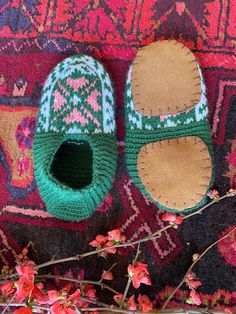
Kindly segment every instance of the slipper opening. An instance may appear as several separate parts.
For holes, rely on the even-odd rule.
[[[62,184],[74,189],[80,189],[84,188],[92,183],[93,173],[93,151],[90,145],[87,141],[83,140],[69,140],[62,143],[56,153],[53,159],[50,169],[51,175],[58,181]]]

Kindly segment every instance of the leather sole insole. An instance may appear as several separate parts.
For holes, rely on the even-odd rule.
[[[146,47],[140,49],[137,54],[132,66],[132,92],[135,109],[140,113],[146,116],[152,116],[168,114],[185,111],[193,107],[199,102],[201,95],[201,79],[199,69],[194,55],[188,48],[174,40],[166,40],[153,43]]]
[[[138,167],[138,172],[142,183],[152,198],[165,207],[179,211],[196,206],[202,199],[208,189],[212,174],[212,162],[206,144],[198,137],[191,136],[159,141],[144,145],[140,150],[137,161]]]

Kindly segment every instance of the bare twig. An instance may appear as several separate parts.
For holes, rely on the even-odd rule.
[[[26,307],[28,306],[24,303],[11,303],[10,306],[13,307]],[[50,308],[49,307],[34,305],[32,305],[32,308],[36,309],[47,310],[47,312]],[[0,303],[0,307],[6,307],[6,306],[8,307],[9,305],[5,303]],[[3,311],[2,314],[4,313]]]
[[[96,300],[92,300],[88,298],[80,296],[80,300],[83,301],[93,304],[94,304],[100,307],[100,306],[105,307],[109,307],[110,305],[100,301]]]
[[[48,275],[37,275],[36,274],[35,279],[52,279],[66,281],[72,282],[80,284],[91,284],[101,286],[102,289],[106,289],[109,290],[115,294],[117,294],[121,293],[112,288],[108,285],[103,283],[98,282],[100,281],[84,280],[80,280],[73,278],[61,276],[46,274]]]
[[[168,298],[164,304],[162,308],[163,309],[165,309],[167,305],[172,298],[179,289],[185,282],[185,279],[188,273],[192,270],[196,263],[200,261],[205,254],[213,247],[220,242],[226,238],[236,230],[236,228],[235,226],[232,230],[222,237],[207,247],[199,256],[191,265],[188,269],[186,273],[181,281]]]

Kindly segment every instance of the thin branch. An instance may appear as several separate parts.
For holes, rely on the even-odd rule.
[[[155,236],[151,235],[146,237],[142,239],[131,242],[128,242],[120,244],[102,248],[103,249],[96,250],[82,254],[71,257],[56,260],[52,260],[35,266],[34,268],[37,270],[41,268],[49,266],[55,264],[67,262],[72,261],[78,261],[83,258],[86,257],[96,254],[99,254],[105,251],[110,250],[114,248],[131,247],[132,247],[140,243],[142,243],[146,242],[150,240],[156,239],[159,235],[160,234],[166,230],[172,227],[171,225],[168,225],[156,232]]]
[[[186,273],[181,281],[168,298],[164,304],[162,308],[163,309],[165,309],[167,305],[172,298],[179,289],[185,282],[185,279],[188,273],[192,270],[196,263],[200,261],[205,254],[213,247],[226,238],[236,230],[236,227],[235,227],[225,235],[207,247],[199,256],[191,265],[188,269]]]
[[[53,279],[65,281],[74,282],[80,284],[91,284],[101,286],[101,288],[109,290],[115,294],[117,294],[121,293],[112,288],[108,285],[103,283],[98,282],[100,281],[84,280],[80,280],[73,278],[61,276],[46,274],[48,275],[37,275],[36,274],[35,279]]]
[[[203,211],[215,203],[217,203],[222,200],[226,198],[235,196],[235,194],[228,193],[216,200],[213,200],[198,210],[183,217],[183,220],[185,220],[197,215],[201,214]],[[159,234],[159,231],[158,231],[154,233],[153,232],[153,236],[155,236]],[[170,225],[168,225],[168,227],[173,227]]]
[[[201,214],[203,211],[215,203],[217,203],[222,200],[226,198],[232,197],[235,196],[235,193],[231,194],[233,193],[230,193],[226,194],[220,197],[216,200],[213,200],[195,212],[189,214],[183,217],[184,220],[189,218],[193,216]]]
[[[88,298],[80,296],[80,300],[93,304],[94,304],[100,307],[100,306],[105,307],[109,307],[110,305],[100,301],[94,300],[92,300]]]
[[[67,262],[73,261],[77,261],[79,260],[79,256],[77,255],[75,256],[74,256],[66,258],[59,259],[55,260],[51,260],[49,261],[35,266],[34,268],[37,270],[44,267],[50,266],[56,264]]]
[[[8,308],[11,304],[16,295],[16,292],[15,292],[9,301],[4,309],[3,308],[2,314],[4,314],[7,310]]]
[[[96,300],[92,300],[88,298],[84,297],[80,297],[80,300],[83,301],[87,302],[91,304],[98,305],[96,306],[108,308],[110,306],[107,304]],[[6,303],[0,303],[0,307],[2,307],[4,306],[6,310],[9,305],[13,307],[26,307],[28,306],[24,303],[10,303],[12,304]],[[33,309],[38,309],[43,310],[50,311],[50,307],[47,307],[39,305],[33,305],[35,304],[31,305]],[[2,314],[4,313],[6,312],[2,312]]]
[[[10,306],[13,307],[26,307],[28,306],[24,303],[11,303]],[[49,307],[34,305],[30,305],[32,306],[32,308],[36,309],[47,310],[47,312],[50,308]],[[6,306],[8,307],[9,305],[5,303],[0,303],[0,307],[6,307]],[[4,313],[3,311],[2,314]]]
[[[130,287],[130,286],[132,279],[129,275],[128,278],[128,279],[125,289],[121,302],[119,308],[122,309],[125,301],[126,299],[127,294]],[[136,254],[134,259],[132,263],[134,266],[136,262],[137,261],[138,257],[140,254],[141,253],[140,248],[140,242],[138,245]]]

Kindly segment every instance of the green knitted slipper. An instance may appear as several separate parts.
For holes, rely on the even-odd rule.
[[[42,93],[40,110],[38,118],[33,150],[35,170],[35,178],[41,195],[50,213],[62,219],[69,220],[79,220],[90,217],[104,198],[111,187],[115,172],[117,156],[116,146],[113,91],[109,77],[101,64],[89,56],[83,55],[77,55],[64,60],[56,66],[47,79]]]
[[[164,40],[140,49],[128,73],[125,96],[126,142],[126,162],[128,170],[133,180],[143,193],[162,209],[177,212],[197,209],[205,203],[207,199],[206,195],[213,183],[213,155],[210,129],[208,121],[208,112],[206,96],[206,90],[200,68],[194,56],[190,50],[178,42]]]

